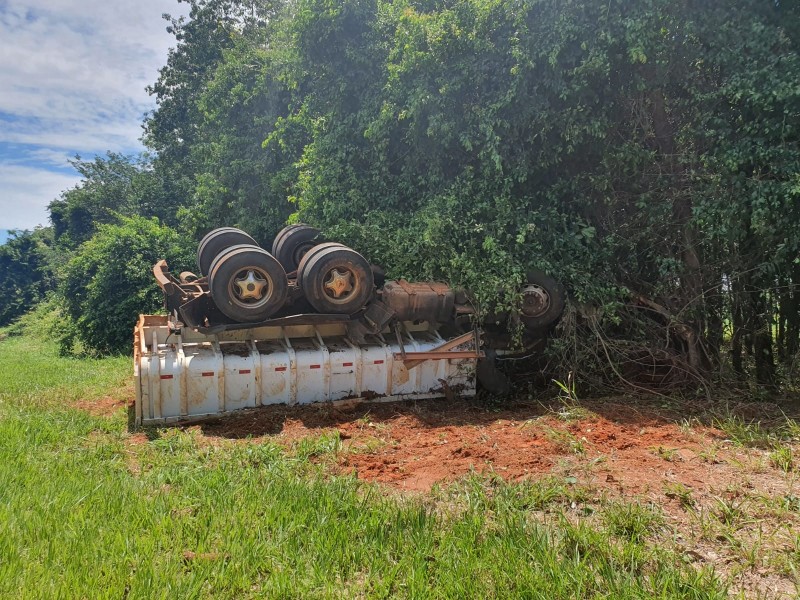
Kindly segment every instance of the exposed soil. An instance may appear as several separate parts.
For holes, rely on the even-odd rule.
[[[105,397],[88,400],[80,400],[75,403],[75,407],[97,416],[110,416],[121,409],[125,408],[128,403],[124,398],[105,396]]]
[[[576,478],[581,482],[627,495],[639,495],[677,483],[702,492],[720,488],[741,479],[738,463],[743,460],[738,449],[726,442],[724,433],[691,417],[690,409],[627,399],[610,399],[582,402],[579,408],[553,408],[535,403],[518,403],[510,407],[492,408],[469,402],[436,400],[422,402],[362,405],[346,410],[325,406],[265,408],[201,424],[204,436],[234,438],[267,436],[287,445],[308,436],[337,431],[343,443],[338,463],[342,471],[355,473],[359,478],[384,483],[404,490],[427,491],[436,483],[447,482],[471,472],[491,472],[513,481],[552,473]],[[775,405],[761,405],[760,411],[779,412]]]

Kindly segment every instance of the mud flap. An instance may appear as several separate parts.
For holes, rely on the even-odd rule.
[[[497,368],[495,351],[487,348],[485,357],[478,360],[476,370],[476,377],[481,386],[492,394],[504,396],[509,394],[511,390],[511,385],[509,380],[505,374]]]

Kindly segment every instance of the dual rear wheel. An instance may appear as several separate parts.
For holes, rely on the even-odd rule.
[[[266,320],[283,307],[288,296],[288,280],[285,271],[279,262],[267,251],[257,246],[249,244],[240,244],[229,247],[218,255],[210,267],[209,282],[210,293],[220,311],[233,320],[241,322],[257,322]]]
[[[287,226],[279,232],[272,244],[272,254],[281,264],[288,273],[296,271],[305,254],[315,247],[323,242],[320,231],[313,227],[301,224]]]
[[[252,237],[240,230],[227,227],[214,230],[205,236],[198,247],[198,264],[202,273],[208,276],[210,294],[220,311],[236,322],[257,322],[266,320],[280,310],[286,303],[289,293],[288,273],[297,271],[297,283],[309,303],[316,311],[326,314],[353,314],[365,306],[374,292],[374,276],[368,261],[357,252],[338,243],[320,243],[320,230],[304,225],[292,225],[283,229],[274,240],[272,254],[259,247]]]
[[[205,235],[202,239],[198,247],[197,256],[197,262],[201,275],[210,275],[211,265],[220,253],[235,245],[244,244],[249,244],[254,246],[258,246],[257,242],[247,233],[239,229],[231,227],[222,227],[214,230]]]
[[[374,277],[369,262],[357,252],[339,243],[325,243],[314,247],[305,254],[298,267],[298,282],[306,298],[313,308],[321,313],[340,314],[353,314],[362,308],[372,297],[374,285]]]

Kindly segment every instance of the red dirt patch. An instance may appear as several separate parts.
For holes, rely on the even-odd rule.
[[[363,454],[356,451],[345,456],[341,466],[351,468],[362,478],[393,484],[404,489],[427,490],[435,483],[454,479],[468,472],[493,472],[508,480],[518,480],[545,473],[577,475],[587,483],[620,487],[631,493],[639,493],[664,479],[675,478],[688,485],[708,481],[706,465],[692,459],[700,449],[699,444],[682,433],[675,424],[659,422],[644,426],[619,423],[602,416],[594,416],[575,422],[566,422],[553,415],[504,415],[497,418],[483,418],[465,426],[423,422],[418,416],[400,415],[382,422],[388,426],[389,443],[375,451]],[[351,425],[339,427],[357,441],[360,431]],[[674,468],[663,456],[669,456],[671,461],[683,460],[679,475],[673,474]],[[585,464],[593,465],[588,472]]]
[[[75,407],[97,416],[110,416],[121,409],[125,409],[130,402],[125,399],[115,398],[108,396],[91,400],[81,400],[75,403]]]
[[[146,434],[142,433],[136,433],[128,436],[127,443],[134,446],[137,445],[142,445],[148,443],[149,439]]]
[[[557,412],[539,404],[519,404],[498,410],[463,401],[435,401],[366,405],[345,410],[326,405],[302,407],[275,407],[253,410],[200,425],[205,436],[236,438],[270,436],[287,446],[305,437],[338,430],[343,451],[336,455],[341,472],[353,472],[361,479],[385,483],[404,490],[427,491],[436,483],[451,481],[470,472],[492,472],[510,481],[550,474],[573,478],[581,482],[627,495],[659,491],[667,484],[680,484],[700,492],[722,487],[740,477],[728,461],[736,450],[723,442],[723,433],[709,426],[696,423],[690,428],[677,425],[683,413],[646,403],[615,399],[584,402],[579,410]]]

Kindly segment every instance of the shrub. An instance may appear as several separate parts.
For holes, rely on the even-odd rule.
[[[119,225],[101,225],[96,234],[82,245],[68,263],[61,289],[67,313],[76,325],[76,337],[86,351],[93,354],[122,353],[130,350],[133,327],[139,314],[160,310],[162,303],[162,295],[153,278],[151,266],[164,257],[174,268],[187,268],[193,261],[193,244],[182,239],[174,230],[159,224],[157,220],[140,217],[122,218]]]

